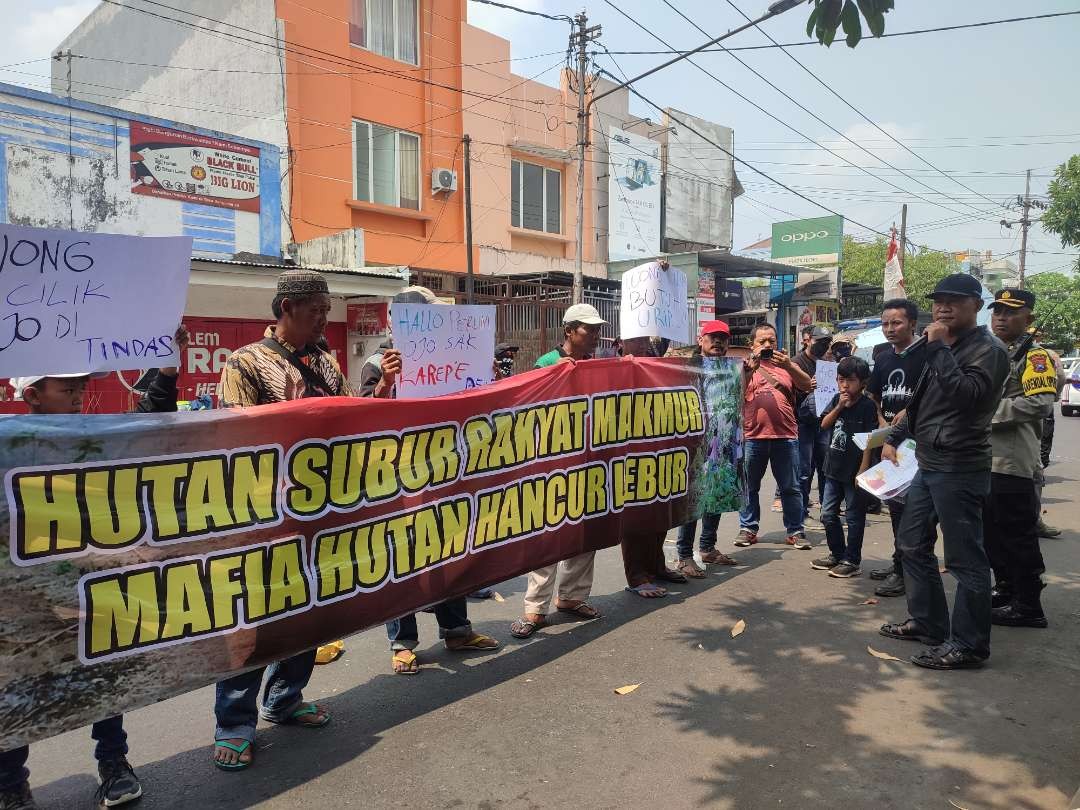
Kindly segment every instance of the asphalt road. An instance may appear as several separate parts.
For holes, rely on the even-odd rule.
[[[599,554],[594,602],[606,615],[592,624],[561,623],[524,642],[511,638],[506,628],[521,608],[523,578],[498,587],[505,600],[470,603],[475,627],[504,641],[502,650],[486,655],[449,653],[438,641],[432,616],[420,616],[422,673],[412,678],[391,675],[385,637],[378,628],[348,639],[344,659],[316,671],[308,696],[326,701],[335,718],[323,731],[261,726],[256,764],[248,773],[224,774],[211,767],[212,690],[205,689],[129,714],[131,758],[146,788],[142,808],[578,808],[935,808],[1063,810],[1080,784],[1080,543],[1077,481],[1080,477],[1080,419],[1060,417],[1045,503],[1048,521],[1067,530],[1060,539],[1043,541],[1049,585],[1044,594],[1050,630],[994,629],[992,659],[984,670],[940,673],[870,656],[866,646],[907,659],[912,646],[877,636],[879,623],[906,617],[903,598],[863,604],[873,593],[870,579],[837,580],[808,568],[813,553],[787,549],[776,514],[767,515],[763,543],[736,553],[742,564],[736,569],[711,569],[707,579],[681,586],[666,600],[647,601],[625,592],[617,548]],[[44,808],[90,808],[97,781],[87,729],[33,745],[30,763],[35,794]],[[890,556],[888,517],[878,517],[868,528],[863,572]],[[721,548],[729,552],[738,521],[729,515],[721,522]],[[618,697],[615,687],[641,683],[634,693]],[[730,630],[741,618],[746,631],[733,639]]]

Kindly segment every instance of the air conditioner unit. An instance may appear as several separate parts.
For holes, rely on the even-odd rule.
[[[431,189],[433,194],[441,192],[452,192],[457,190],[458,186],[458,179],[457,172],[451,169],[445,168],[436,168],[432,170],[431,183]]]

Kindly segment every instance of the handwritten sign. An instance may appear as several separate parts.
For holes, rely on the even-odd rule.
[[[180,322],[186,300],[192,241],[190,237],[138,237],[0,225],[0,378],[45,373],[83,373],[179,365],[172,337]]]
[[[494,305],[427,305],[393,304],[391,312],[391,324],[395,347],[402,353],[402,371],[397,384],[397,398],[422,398],[455,393],[490,383],[493,379],[496,314]]]
[[[681,343],[690,343],[690,329],[687,299],[687,276],[676,268],[663,269],[659,262],[650,262],[627,271],[622,277],[620,319],[621,338],[652,337],[666,338]]]
[[[839,392],[837,380],[837,371],[838,363],[818,360],[816,364],[816,370],[815,377],[817,384],[814,390],[816,411],[818,416],[824,415],[832,399]]]

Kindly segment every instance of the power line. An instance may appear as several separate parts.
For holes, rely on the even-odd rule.
[[[726,83],[713,73],[691,59],[687,59],[692,65],[726,89],[781,125],[790,130],[818,148],[823,150],[847,164],[853,166],[874,179],[927,203],[951,212],[955,214],[960,212],[942,203],[935,202],[905,189],[859,165],[821,144],[778,116],[768,111],[756,102]],[[606,3],[627,19],[664,45],[669,44],[646,26],[620,8],[611,0],[605,0]]]
[[[881,39],[978,28],[991,26],[1069,16],[1080,15],[1080,11],[1061,12],[978,22],[972,23],[896,32],[887,32],[873,39]],[[703,52],[766,50],[778,47],[786,48],[805,46],[821,46],[816,39],[778,44],[749,46],[721,49],[707,49]],[[616,55],[666,55],[683,53],[683,51],[671,49],[661,50],[613,51]]]
[[[474,2],[524,14],[543,18],[554,21],[573,23],[573,18],[566,15],[552,15],[537,11],[525,9],[492,0],[471,0]]]

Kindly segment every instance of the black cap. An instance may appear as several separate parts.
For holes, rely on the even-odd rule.
[[[818,324],[812,328],[809,333],[809,337],[814,341],[827,339],[832,337],[832,332],[827,328]]]
[[[513,353],[519,351],[519,347],[509,343],[504,342],[496,344],[494,354],[497,359],[508,353]]]
[[[933,299],[940,295],[962,296],[978,298],[982,297],[983,287],[975,277],[965,273],[956,273],[943,278],[936,286],[928,298]]]
[[[996,294],[994,302],[991,306],[1001,306],[1016,309],[1027,307],[1033,310],[1036,300],[1036,296],[1030,291],[1013,288],[1006,288],[1001,290]]]

